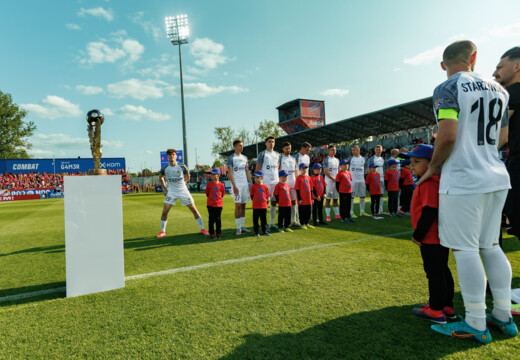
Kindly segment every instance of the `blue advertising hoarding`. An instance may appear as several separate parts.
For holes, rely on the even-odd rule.
[[[8,159],[0,160],[0,173],[10,173],[14,174],[34,172],[35,173],[68,173],[87,172],[91,169],[94,169],[94,160],[91,158],[71,158],[67,159]],[[100,162],[100,169],[115,170],[126,169],[125,158],[102,158]]]

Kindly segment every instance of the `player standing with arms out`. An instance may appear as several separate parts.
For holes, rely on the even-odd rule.
[[[258,156],[255,172],[262,171],[263,175],[263,183],[268,187],[271,198],[270,215],[270,221],[269,228],[276,230],[279,228],[275,225],[276,211],[276,199],[274,195],[274,191],[277,183],[279,182],[278,169],[279,158],[280,156],[278,152],[274,151],[275,139],[272,135],[265,139],[266,150],[262,151]]]
[[[437,172],[442,164],[442,174],[439,186],[439,235],[442,246],[453,249],[461,292],[466,312],[465,320],[444,325],[431,325],[434,331],[453,337],[472,339],[485,344],[491,342],[491,335],[485,323],[496,326],[505,334],[515,336],[519,333],[511,316],[511,265],[498,243],[501,214],[510,185],[509,176],[504,164],[500,161],[498,152],[499,140],[508,130],[507,106],[509,97],[504,88],[494,81],[473,72],[476,60],[476,47],[471,41],[456,41],[444,50],[442,68],[447,71],[448,80],[437,87],[433,96],[434,110],[438,123],[438,131],[433,155],[427,170],[418,182],[418,186]],[[486,315],[486,273],[494,301],[492,313]]]
[[[290,142],[285,142],[282,147],[283,153],[280,157],[279,166],[279,171],[284,170],[288,173],[287,178],[287,182],[290,186],[291,206],[291,215],[290,213],[291,224],[294,226],[301,226],[296,220],[297,214],[297,208],[296,201],[297,199],[296,190],[294,189],[296,177],[296,162],[295,158],[291,156],[292,146]]]
[[[325,176],[326,192],[325,210],[326,216],[326,221],[331,221],[330,213],[331,214],[330,204],[332,199],[335,216],[335,219],[341,219],[339,207],[338,205],[339,193],[336,188],[336,177],[338,173],[339,167],[339,159],[335,157],[336,151],[336,147],[333,145],[328,145],[328,155],[323,161],[322,165]]]
[[[352,191],[351,208],[350,217],[354,218],[358,217],[354,214],[354,201],[355,197],[359,197],[360,212],[360,216],[370,216],[367,214],[365,214],[365,198],[366,194],[365,173],[366,161],[364,157],[360,155],[360,149],[358,145],[354,145],[352,148],[352,156],[350,160],[350,172],[352,176]]]
[[[520,200],[520,47],[514,47],[503,54],[493,74],[495,80],[505,87],[509,94],[509,132],[508,136],[509,154],[506,161],[506,165],[510,178],[512,188],[509,191],[504,211],[509,221],[511,228],[508,232],[520,239]]]
[[[187,206],[193,214],[196,221],[200,228],[200,232],[204,235],[210,236],[209,234],[204,228],[203,221],[196,207],[193,199],[186,185],[190,178],[188,170],[184,164],[176,162],[177,151],[174,149],[167,149],[167,157],[169,161],[169,164],[163,167],[160,172],[160,180],[164,190],[164,197],[165,195],[164,205],[161,217],[161,232],[157,235],[157,239],[166,236],[165,229],[166,231],[167,220],[168,214],[171,208],[179,198],[182,206]]]
[[[235,219],[237,230],[236,235],[239,236],[243,233],[249,233],[252,231],[245,227],[245,209],[246,205],[250,200],[250,187],[252,184],[251,176],[248,167],[248,161],[246,156],[242,154],[243,148],[243,144],[242,140],[238,139],[233,142],[234,154],[230,155],[227,162],[228,170],[228,177],[231,182],[233,189],[233,194],[235,205]]]
[[[383,214],[384,198],[384,189],[385,191],[384,182],[384,166],[385,162],[382,156],[381,157],[383,149],[382,145],[377,145],[374,149],[375,155],[373,156],[369,159],[369,163],[373,163],[373,164],[377,165],[377,172],[378,172],[380,176],[380,180],[381,196],[380,201],[379,214]]]

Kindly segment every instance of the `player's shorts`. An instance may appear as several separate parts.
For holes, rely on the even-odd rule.
[[[494,243],[498,243],[502,212],[508,190],[501,190],[483,194],[464,194],[460,195],[446,194],[439,194],[439,235],[441,245],[445,247],[458,250],[475,251],[492,247]]]
[[[247,183],[237,183],[235,184],[239,191],[238,194],[233,194],[234,202],[236,203],[245,204],[247,203],[251,200],[250,195],[250,190],[249,183],[245,182]]]
[[[270,196],[271,194],[270,201],[276,201],[276,198],[274,194],[274,191],[277,184],[275,183],[276,184],[271,184],[267,185],[269,190]]]
[[[297,201],[297,193],[295,189],[291,187],[290,192],[291,201]]]
[[[335,200],[339,199],[339,193],[336,188],[335,183],[334,183],[329,186],[330,185],[326,184],[326,195],[327,199],[331,199]]]
[[[169,204],[173,206],[175,206],[177,199],[180,200],[181,205],[184,206],[194,203],[194,201],[191,194],[187,191],[180,191],[169,190],[167,195],[164,200],[164,204]]]
[[[366,184],[363,182],[352,182],[351,185],[352,193],[352,197],[366,197]]]

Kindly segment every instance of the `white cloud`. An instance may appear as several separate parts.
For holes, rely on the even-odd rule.
[[[109,108],[105,108],[100,110],[102,114],[106,117],[107,116],[113,116],[114,114],[114,112]]]
[[[164,95],[164,90],[168,85],[167,83],[157,80],[144,80],[144,81],[133,78],[131,79],[107,85],[108,92],[118,98],[130,97],[139,100],[145,100],[149,98],[162,98]]]
[[[348,94],[350,90],[346,89],[341,89],[335,88],[333,89],[328,89],[319,93],[323,96],[344,96]]]
[[[20,106],[26,110],[30,113],[42,118],[50,119],[54,119],[62,117],[76,117],[81,115],[82,113],[78,105],[70,102],[61,97],[50,95],[48,95],[45,99],[41,100],[41,104],[21,104]]]
[[[213,87],[204,83],[188,83],[184,85],[184,93],[187,98],[202,98],[218,94],[224,92],[234,94],[241,93],[250,91],[249,89],[243,88],[236,86],[221,86]],[[180,87],[176,87],[168,91],[175,95],[180,95]]]
[[[165,32],[161,28],[157,26],[151,21],[147,21],[143,19],[145,13],[141,11],[133,15],[134,16],[129,16],[130,20],[136,24],[142,27],[144,31],[148,34],[152,35],[155,41],[164,41],[166,38]]]
[[[90,86],[79,85],[75,86],[75,89],[80,92],[84,95],[95,95],[103,92],[103,90],[101,87],[91,86]]]
[[[93,16],[96,17],[104,18],[106,20],[110,22],[114,19],[114,17],[112,13],[112,9],[105,10],[105,9],[101,7],[96,7],[98,8],[93,8],[89,9],[81,8],[79,12],[78,11],[78,16],[82,17],[88,14]]]
[[[125,51],[119,48],[112,48],[103,42],[91,42],[87,44],[87,49],[88,58],[82,60],[79,62],[86,63],[97,64],[106,62],[113,63],[122,58],[126,56]]]
[[[66,27],[69,29],[74,30],[81,30],[81,27],[80,26],[76,24],[69,23],[67,25],[66,23]]]
[[[144,51],[144,46],[141,44],[136,40],[131,39],[127,39],[122,42],[122,49],[128,54],[129,58],[129,62],[134,62],[138,60],[141,56]]]
[[[196,58],[195,64],[202,68],[203,70],[214,69],[218,66],[226,63],[229,59],[223,55],[224,47],[222,44],[219,44],[208,38],[196,38],[190,46],[190,51],[192,55]]]
[[[30,138],[34,149],[33,151],[42,153],[49,150],[56,149],[61,149],[65,150],[72,149],[89,149],[89,140],[87,136],[80,138],[74,138],[65,134],[59,133],[57,134],[36,134]],[[114,141],[106,140],[102,140],[103,147],[116,149],[124,146],[124,142],[118,140]]]
[[[508,37],[516,37],[516,38],[520,37],[520,23],[515,23],[517,24],[511,24],[498,28],[496,28],[490,31],[490,34],[497,37],[507,38]]]
[[[158,121],[162,121],[170,119],[170,115],[167,114],[157,113],[143,107],[143,106],[126,105],[117,110],[117,113],[121,115],[123,119],[135,120],[136,121],[147,120]]]
[[[120,31],[112,34],[112,38],[109,40],[101,39],[101,41],[89,42],[86,47],[86,51],[81,51],[80,63],[85,64],[90,64],[113,63],[119,60],[127,59],[126,66],[139,60],[145,49],[143,45],[136,40],[132,39],[123,39],[126,35],[126,31]]]
[[[442,59],[442,54],[444,50],[444,46],[437,46],[437,47],[425,51],[411,58],[405,57],[404,62],[405,64],[418,65],[431,63],[432,61],[437,60],[440,62]]]

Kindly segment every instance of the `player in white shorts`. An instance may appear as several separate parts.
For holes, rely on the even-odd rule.
[[[370,158],[368,162],[371,164],[373,163],[373,164],[377,165],[377,172],[379,173],[380,177],[381,199],[380,203],[379,214],[383,214],[384,196],[384,189],[385,191],[384,184],[384,168],[385,162],[382,156],[381,157],[383,149],[382,145],[377,145],[374,149],[375,155]]]
[[[243,144],[242,140],[238,139],[233,142],[234,154],[230,155],[227,162],[228,170],[228,177],[232,184],[233,190],[233,196],[235,204],[235,220],[237,228],[236,235],[240,235],[243,233],[241,232],[248,233],[252,231],[245,227],[245,210],[246,204],[250,201],[250,197],[249,193],[252,182],[248,166],[248,160],[246,156],[242,154],[243,148]]]
[[[291,224],[294,226],[299,226],[300,224],[296,221],[297,213],[297,207],[296,203],[297,197],[296,191],[294,188],[296,176],[295,175],[296,162],[295,158],[291,156],[292,146],[290,142],[285,142],[282,147],[283,153],[280,157],[279,164],[279,171],[284,170],[288,173],[287,183],[288,183],[290,187],[291,201]]]
[[[419,185],[442,166],[439,188],[439,234],[441,245],[453,249],[461,292],[466,312],[465,320],[445,325],[432,325],[433,330],[445,335],[476,340],[482,343],[489,343],[492,339],[486,324],[498,327],[502,333],[515,337],[519,333],[511,317],[511,285],[512,273],[510,263],[498,243],[502,210],[510,183],[509,176],[504,164],[500,161],[498,150],[506,141],[508,126],[507,107],[509,96],[505,89],[493,80],[473,72],[477,54],[475,45],[469,41],[456,41],[444,50],[442,66],[449,78],[435,89],[433,97],[434,111],[439,124],[433,156],[427,171],[418,182]],[[486,273],[494,304],[492,313],[486,314]]]
[[[275,138],[272,136],[267,137],[265,143],[267,149],[258,154],[255,172],[261,170],[264,175],[264,179],[263,183],[267,185],[271,195],[270,218],[270,223],[268,229],[271,228],[277,230],[279,228],[275,225],[276,211],[276,199],[274,195],[274,189],[279,181],[278,170],[278,166],[280,154],[274,150]]]
[[[339,166],[339,159],[335,157],[336,151],[336,147],[333,145],[328,145],[328,156],[323,160],[322,165],[325,176],[326,194],[325,208],[326,216],[326,221],[331,221],[330,213],[331,214],[330,204],[332,199],[335,216],[335,219],[341,219],[338,202],[339,197],[339,193],[336,188],[336,177],[338,172]]]
[[[168,214],[172,206],[176,204],[177,200],[180,200],[182,206],[187,206],[193,214],[196,221],[200,228],[202,234],[209,236],[209,233],[205,230],[201,216],[196,207],[192,197],[186,185],[190,178],[189,172],[185,165],[176,161],[177,153],[176,149],[167,149],[167,157],[170,163],[160,170],[160,178],[165,196],[164,205],[161,217],[161,232],[157,235],[157,239],[166,236],[165,232],[167,223]]]
[[[358,145],[354,145],[352,148],[352,153],[353,155],[350,159],[350,172],[352,176],[352,182],[351,186],[352,188],[351,211],[350,216],[354,218],[358,217],[354,213],[354,201],[355,197],[359,197],[360,216],[370,216],[367,214],[365,214],[365,204],[366,190],[365,177],[366,159],[360,155],[360,149]]]

